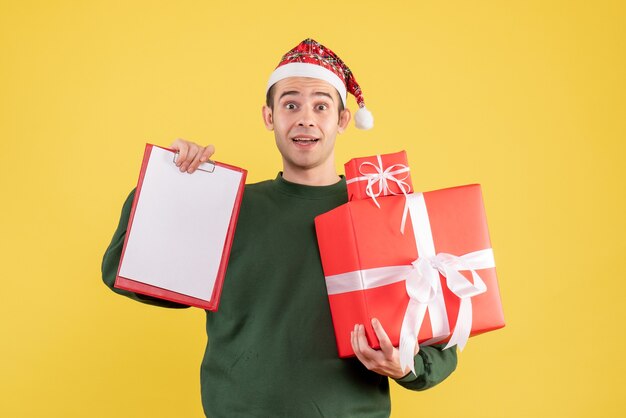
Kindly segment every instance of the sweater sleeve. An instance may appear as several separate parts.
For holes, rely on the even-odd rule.
[[[428,389],[436,385],[444,380],[455,370],[457,363],[457,357],[456,346],[443,350],[444,345],[423,346],[415,357],[415,366],[416,376],[411,372],[402,378],[396,380],[396,382],[407,389],[419,391]]]
[[[108,247],[104,255],[101,268],[103,281],[114,292],[140,302],[153,305],[170,308],[186,308],[188,306],[124,290],[115,288],[114,285],[117,274],[125,238],[135,192],[134,188],[127,198],[123,206],[118,226]]]

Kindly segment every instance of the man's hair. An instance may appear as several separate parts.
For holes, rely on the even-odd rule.
[[[268,91],[267,90],[266,99],[266,104],[272,111],[274,110],[273,105],[274,107],[274,95],[275,85],[272,85]],[[344,107],[343,102],[339,96],[339,94],[336,89],[333,90],[338,93],[337,94],[338,99],[339,97],[338,106],[338,116],[340,117],[341,113],[344,109]]]

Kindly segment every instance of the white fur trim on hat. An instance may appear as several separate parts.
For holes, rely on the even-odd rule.
[[[317,64],[303,63],[289,63],[278,67],[273,72],[270,77],[267,85],[266,92],[277,82],[283,79],[291,77],[306,77],[320,79],[328,82],[338,91],[345,108],[347,106],[346,99],[346,87],[342,80],[333,72]]]

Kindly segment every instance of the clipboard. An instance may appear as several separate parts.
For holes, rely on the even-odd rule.
[[[194,174],[181,173],[175,162],[177,154],[174,150],[146,143],[145,150],[117,275],[114,287],[170,301],[213,311],[217,310],[228,263],[246,179],[247,170],[215,161],[204,162]]]

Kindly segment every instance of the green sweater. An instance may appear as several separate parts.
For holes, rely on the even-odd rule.
[[[280,174],[274,179],[246,186],[218,312],[206,312],[208,341],[201,369],[202,402],[206,415],[211,418],[268,417],[337,417],[382,418],[390,415],[389,378],[367,370],[356,358],[344,359],[338,358],[322,268],[314,228],[314,217],[347,202],[345,178],[333,185],[317,187],[289,183]],[[456,367],[457,358],[455,349],[441,350],[441,346],[423,347],[415,358],[416,377],[411,374],[397,382],[412,391],[426,389],[444,380]],[[104,256],[102,268],[104,282],[115,292],[145,303],[168,307],[184,306],[113,288],[133,198],[134,190],[125,202],[118,227]]]

